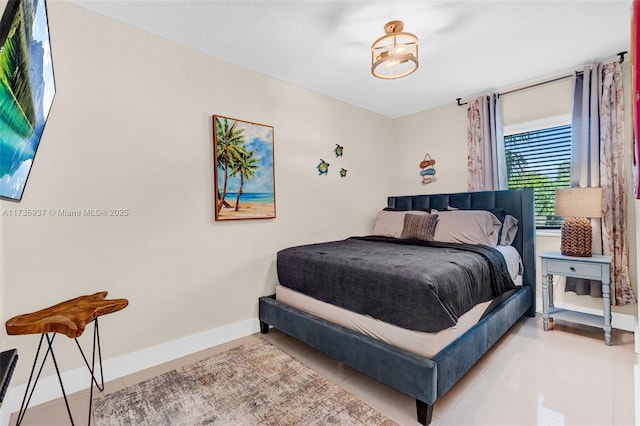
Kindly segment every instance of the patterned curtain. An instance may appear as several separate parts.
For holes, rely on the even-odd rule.
[[[467,110],[468,122],[468,186],[468,192],[479,191],[484,188],[484,175],[482,171],[482,166],[484,155],[484,144],[481,117],[481,112],[483,98],[478,98],[468,102]]]
[[[636,297],[630,284],[628,244],[626,231],[627,195],[627,179],[623,154],[624,140],[624,114],[622,73],[620,64],[616,62],[602,66],[602,95],[600,101],[600,172],[601,176],[603,216],[602,221],[602,232],[603,254],[612,256],[612,304],[617,305],[633,304],[637,302]]]
[[[594,245],[593,252],[612,256],[611,287],[611,301],[613,305],[620,305],[636,303],[636,298],[630,283],[628,245],[626,230],[627,226],[627,179],[623,155],[624,141],[624,115],[622,73],[620,64],[616,62],[608,64],[599,63],[584,67],[583,74],[574,76],[574,106],[572,122],[572,144],[571,187],[602,187],[602,219],[591,219],[594,230]],[[595,297],[601,297],[601,282],[567,278],[564,291],[573,291],[579,294],[590,294]]]
[[[497,93],[490,96],[483,96],[468,102],[467,110],[468,120],[468,191],[498,190],[507,188],[506,162],[504,152],[504,143],[501,102]]]

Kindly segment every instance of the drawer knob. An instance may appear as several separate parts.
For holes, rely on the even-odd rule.
[[[575,272],[575,267],[573,266],[571,266],[570,269],[572,272]]]

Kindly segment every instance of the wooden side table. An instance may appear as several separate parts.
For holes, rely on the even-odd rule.
[[[606,346],[611,346],[611,317],[610,284],[611,256],[599,255],[594,255],[590,257],[582,257],[566,256],[558,252],[546,252],[541,255],[543,312],[543,325],[546,332],[549,326],[550,315],[564,311],[560,309],[555,309],[553,299],[553,274],[571,277],[598,280],[602,282],[603,307],[604,318],[587,314],[582,314],[586,317],[596,317],[603,325]]]
[[[108,293],[104,291],[91,295],[81,296],[35,312],[16,316],[8,320],[5,325],[8,335],[42,334],[34,360],[17,420],[17,425],[21,424],[47,358],[51,356],[59,381],[69,417],[72,425],[74,425],[73,417],[69,405],[58,365],[53,348],[53,341],[58,332],[74,339],[79,350],[91,375],[88,425],[90,425],[94,383],[100,391],[104,390],[104,379],[103,375],[98,322],[98,317],[124,309],[128,304],[128,299],[105,299]],[[94,331],[92,355],[92,361],[90,365],[77,339],[84,331],[87,325],[94,322]],[[46,338],[47,348],[34,380],[34,376],[43,342]],[[95,374],[96,348],[98,352],[101,382],[99,384]]]

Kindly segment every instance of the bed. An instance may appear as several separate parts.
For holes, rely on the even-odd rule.
[[[262,333],[267,333],[271,326],[301,341],[383,383],[416,399],[417,421],[424,425],[430,424],[435,402],[463,376],[523,315],[535,316],[535,229],[532,188],[515,190],[388,197],[387,208],[398,210],[441,210],[454,209],[477,210],[505,209],[518,220],[517,233],[511,244],[518,252],[523,266],[521,285],[510,291],[494,307],[489,314],[473,319],[468,327],[436,348],[433,354],[425,354],[411,348],[377,338],[281,302],[275,295],[260,297],[259,302],[259,319]],[[458,318],[461,323],[465,316]]]

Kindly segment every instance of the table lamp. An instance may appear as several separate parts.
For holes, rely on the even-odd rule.
[[[555,215],[565,217],[561,230],[561,251],[563,255],[582,257],[588,257],[592,256],[592,226],[589,218],[597,218],[601,217],[601,188],[577,188],[557,189],[556,194]]]

